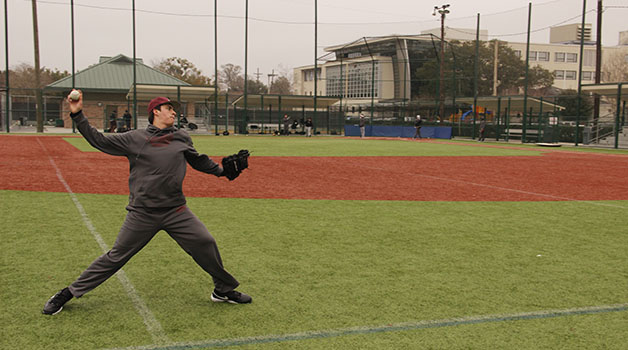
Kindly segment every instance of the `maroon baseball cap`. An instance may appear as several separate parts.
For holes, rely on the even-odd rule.
[[[180,108],[180,104],[176,101],[172,101],[166,97],[156,97],[150,101],[148,106],[149,122],[152,124],[154,117],[152,113],[153,109],[158,109],[161,105],[168,104],[172,106],[177,110]]]

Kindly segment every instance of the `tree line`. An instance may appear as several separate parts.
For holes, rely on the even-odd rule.
[[[34,94],[34,89],[41,88],[72,74],[66,70],[51,69],[46,67],[40,68],[40,85],[36,87],[35,68],[27,63],[22,63],[9,70],[10,89],[23,89],[22,94],[29,95]],[[158,70],[195,86],[215,86],[215,81],[206,75],[190,61],[184,58],[171,57],[153,62],[152,67]],[[277,74],[269,85],[249,77],[247,81],[247,89],[249,94],[281,94],[285,95],[292,94],[292,84],[286,69]],[[229,63],[221,66],[218,75],[218,82],[219,90],[235,94],[240,94],[244,92],[244,75],[240,66]],[[0,71],[0,86],[5,87],[6,83],[6,71]]]
[[[204,86],[211,86],[216,85],[214,80],[206,76],[191,62],[185,58],[175,57],[170,57],[153,63],[153,67],[156,69],[193,85]],[[247,93],[252,94],[281,94],[285,95],[292,94],[292,84],[286,71],[282,71],[268,85],[259,80],[248,78],[246,83],[247,87]],[[231,93],[244,93],[244,75],[240,66],[229,63],[221,66],[218,75],[218,84],[219,90]]]
[[[497,46],[497,63],[495,57],[495,46],[499,42],[495,40],[478,46],[477,92],[479,96],[493,95],[494,73],[494,66],[497,64],[497,95],[513,95],[522,93],[525,83],[525,61],[518,56],[513,49],[503,44]],[[476,47],[475,41],[469,41],[461,42],[456,40],[449,42],[445,50],[444,67],[446,73],[443,89],[448,97],[454,93],[458,96],[474,96],[474,90]],[[438,91],[439,83],[440,53],[436,50],[428,50],[410,55],[411,65],[416,67],[412,72],[412,80],[417,82],[413,85],[413,94],[434,97],[433,91]],[[554,81],[553,73],[538,66],[530,66],[528,74],[528,84],[531,94],[543,95],[547,93]]]

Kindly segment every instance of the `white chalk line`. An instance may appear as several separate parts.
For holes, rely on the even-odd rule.
[[[337,337],[353,335],[416,330],[432,328],[438,328],[498,322],[529,320],[616,312],[623,312],[628,310],[628,303],[565,309],[543,310],[531,312],[504,314],[480,315],[455,318],[407,322],[375,326],[364,326],[323,330],[296,333],[273,335],[266,335],[236,338],[218,339],[188,342],[177,342],[165,345],[147,345],[113,348],[106,350],[178,350],[251,345],[267,343],[275,343]]]
[[[120,269],[115,274],[133,303],[138,312],[142,317],[145,325],[154,342],[161,344],[169,343],[170,341],[158,320],[157,320],[138,293],[124,271]],[[43,143],[37,137],[37,141],[44,150],[56,172],[58,178],[70,196],[81,216],[83,222],[90,232],[104,253],[108,252],[109,248],[100,234],[98,233],[78,198],[71,189],[69,185],[65,180],[59,168],[56,164]]]

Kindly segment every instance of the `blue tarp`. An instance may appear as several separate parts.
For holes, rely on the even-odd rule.
[[[408,126],[373,126],[367,125],[365,128],[365,136],[386,137],[395,137],[410,138],[414,136],[416,128]],[[423,126],[421,129],[421,137],[428,138],[451,139],[452,131],[452,127],[445,127]],[[345,125],[345,136],[360,136],[360,130],[359,126],[353,125]]]

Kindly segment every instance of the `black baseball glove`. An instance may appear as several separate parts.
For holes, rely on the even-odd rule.
[[[250,154],[248,150],[241,150],[237,153],[223,158],[222,161],[223,173],[221,175],[227,177],[231,181],[238,177],[242,171],[248,167],[248,158]]]

